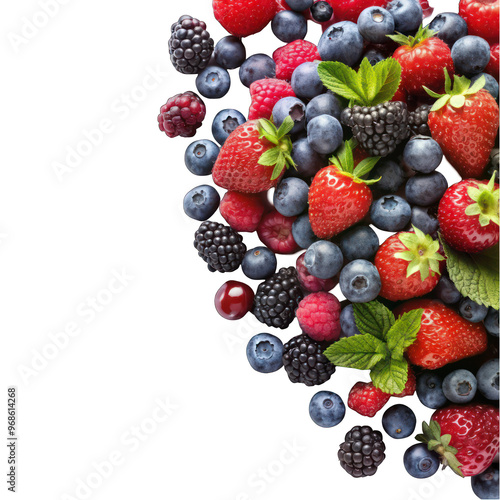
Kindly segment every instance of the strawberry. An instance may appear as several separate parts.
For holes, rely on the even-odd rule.
[[[495,174],[490,181],[480,181],[472,179],[464,180],[449,187],[441,199],[438,210],[438,219],[442,235],[448,244],[457,250],[470,253],[482,252],[498,243],[499,239],[499,185],[494,182]]]
[[[467,23],[469,35],[475,35],[483,38],[492,43],[497,43],[499,35],[499,4],[498,0],[460,0],[459,7],[459,14]]]
[[[490,59],[484,71],[494,77],[498,82],[499,78],[499,73],[500,69],[499,67],[500,59],[500,55],[499,44],[497,43],[490,46]]]
[[[295,166],[291,156],[292,144],[288,134],[293,127],[294,121],[288,116],[278,130],[269,120],[251,120],[237,127],[229,136],[220,150],[212,171],[213,181],[219,186],[229,190],[247,193],[255,193],[266,191],[277,184],[287,166]]]
[[[443,68],[447,69],[450,74],[454,74],[454,66],[450,48],[446,43],[434,36],[436,32],[430,29],[421,26],[415,36],[407,36],[399,34],[390,36],[392,40],[400,44],[393,54],[394,59],[398,60],[402,68],[402,79],[400,88],[412,95],[426,95],[423,85],[436,92],[444,92],[445,80]]]
[[[487,336],[486,331],[482,323],[470,323],[453,310],[437,300],[423,299],[416,299],[403,303],[393,312],[398,316],[415,309],[424,309],[420,328],[415,342],[409,346],[406,352],[409,362],[427,369],[437,369],[456,361],[480,354],[486,350],[487,344]]]
[[[290,84],[284,80],[276,79],[261,79],[252,83],[250,87],[250,93],[252,101],[249,112],[249,120],[253,120],[261,118],[270,119],[274,105],[281,99],[290,96],[294,98],[295,94]]]
[[[359,382],[354,385],[349,393],[348,400],[348,405],[351,409],[364,416],[372,417],[381,409],[382,409],[389,400],[391,395],[382,391],[374,386],[372,382],[368,383],[364,382]]]
[[[239,0],[213,0],[213,8],[215,17],[224,28],[231,34],[238,37],[245,37],[260,32],[273,18],[278,10],[277,3],[273,0],[246,0],[243,2]]]
[[[440,95],[426,88],[429,95],[438,99],[434,104],[429,115],[428,122],[432,136],[440,145],[446,158],[463,178],[476,178],[482,175],[488,163],[490,153],[495,144],[495,140],[498,129],[499,109],[495,100],[487,90],[481,90],[485,83],[484,77],[479,78],[472,86],[467,78],[455,76],[453,90],[451,86],[451,80],[446,71],[445,95]]]
[[[222,216],[235,231],[242,232],[252,232],[256,230],[266,209],[266,201],[261,194],[253,194],[241,193],[234,191],[227,191],[220,203],[219,209]]]
[[[273,59],[276,64],[276,77],[283,80],[291,80],[293,72],[299,65],[305,62],[312,62],[321,59],[316,45],[308,41],[302,40],[296,40],[288,44],[275,50],[273,54]]]
[[[375,265],[379,273],[382,285],[380,296],[392,301],[405,300],[421,296],[431,292],[438,283],[440,276],[439,262],[445,259],[439,252],[439,242],[432,239],[431,235],[427,235],[414,226],[414,232],[399,232],[389,237],[379,248],[375,257]]]

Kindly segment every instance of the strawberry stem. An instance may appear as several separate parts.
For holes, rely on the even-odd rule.
[[[499,195],[500,191],[498,187],[495,187],[495,174],[494,172],[491,178],[487,185],[477,182],[475,187],[469,187],[467,193],[473,202],[465,209],[465,214],[472,217],[478,215],[479,217],[479,224],[483,227],[488,226],[491,222],[499,226]]]

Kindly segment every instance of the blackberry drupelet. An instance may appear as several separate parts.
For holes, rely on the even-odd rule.
[[[409,113],[408,120],[409,125],[411,133],[415,135],[423,135],[431,137],[431,133],[428,124],[428,118],[431,107],[431,105],[424,104],[420,106],[414,111]]]
[[[222,273],[235,271],[240,265],[246,252],[246,247],[242,240],[242,236],[230,227],[211,221],[205,221],[200,226],[195,235],[194,247],[198,250],[198,255],[207,263],[209,271],[213,272],[218,271]]]
[[[354,136],[366,152],[371,156],[379,156],[383,157],[388,155],[395,151],[397,145],[407,138],[409,134],[408,123],[408,112],[406,104],[398,101],[387,102],[370,107],[365,107],[356,105],[351,108],[347,108],[342,112],[341,119],[342,123],[350,127]]]
[[[323,348],[320,342],[315,341],[305,334],[303,334],[293,338],[284,345],[283,364],[286,371],[291,382],[296,383],[300,382],[308,386],[320,385],[329,380],[331,376],[335,371],[335,367],[323,354]]]
[[[214,48],[214,42],[210,35],[206,29],[206,23],[187,15],[179,17],[178,22],[174,23],[171,28],[172,35],[169,41],[169,50],[171,61],[177,71],[186,74],[195,74],[207,67],[211,58]]]
[[[345,435],[345,442],[341,443],[338,455],[342,468],[352,476],[356,478],[361,477],[371,476],[375,474],[378,467],[385,458],[385,445],[382,439],[382,435],[380,431],[374,431],[370,426],[355,426]]]
[[[303,297],[303,293],[298,278],[296,270],[293,266],[286,268],[281,268],[279,271],[259,285],[255,296],[253,313],[259,321],[273,327],[284,329],[288,327],[295,317],[295,311]]]

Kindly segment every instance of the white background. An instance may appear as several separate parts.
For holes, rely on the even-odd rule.
[[[169,139],[157,129],[156,116],[161,105],[175,93],[195,89],[193,76],[179,75],[170,64],[167,45],[171,24],[185,13],[204,19],[215,41],[226,34],[213,17],[210,0],[170,1],[60,0],[44,27],[29,27],[30,22],[45,23],[40,1],[3,2],[1,9],[1,96],[2,130],[0,198],[0,312],[2,387],[5,402],[7,385],[18,385],[18,452],[19,456],[18,499],[118,498],[163,498],[220,500],[329,498],[344,497],[396,500],[474,498],[469,481],[441,471],[429,480],[414,480],[404,470],[401,457],[413,438],[397,442],[386,436],[387,458],[374,478],[354,480],[340,468],[336,455],[345,433],[354,425],[367,424],[381,430],[381,414],[370,420],[348,410],[344,421],[334,429],[320,429],[308,417],[308,403],[318,389],[334,390],[347,402],[348,391],[357,380],[369,380],[365,372],[341,369],[319,389],[289,383],[284,370],[266,376],[253,371],[246,362],[245,343],[255,332],[268,331],[251,316],[234,323],[219,318],[213,306],[213,294],[226,279],[243,279],[241,270],[230,276],[209,273],[191,244],[198,223],[182,214],[182,198],[188,190],[211,179],[192,176],[184,166],[183,153],[191,139]],[[222,107],[234,107],[248,114],[249,93],[240,83],[236,71],[232,71],[233,88],[223,101],[206,101],[209,113],[196,138],[210,138],[211,119]],[[245,40],[248,54],[271,51],[282,45],[267,28],[262,34]],[[56,174],[54,164],[65,164],[68,149],[81,147],[87,156],[70,171]],[[412,397],[402,401],[416,410],[418,421],[429,418],[432,412]],[[103,127],[100,143],[85,150],[85,133]],[[106,291],[115,273],[126,274],[125,286]],[[94,297],[109,302],[92,315],[87,302]],[[300,333],[296,323],[279,334],[284,341]],[[321,28],[311,23],[307,39],[318,42]],[[457,11],[456,2],[440,1],[441,10]],[[65,338],[66,345],[54,351],[54,338]],[[1,446],[2,471],[6,471],[6,446]],[[59,333],[74,328],[78,334],[69,338]],[[244,238],[250,248],[257,243],[254,235]],[[281,258],[281,266],[295,260]],[[157,402],[167,405],[168,416]],[[450,184],[459,178],[451,173]],[[1,492],[8,487],[2,478]]]

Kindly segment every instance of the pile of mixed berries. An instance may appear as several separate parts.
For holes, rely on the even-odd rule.
[[[179,73],[196,74],[196,94],[193,90],[171,97],[159,112],[159,128],[170,137],[193,137],[207,114],[204,100],[224,97],[231,87],[230,71],[239,68],[239,81],[249,89],[249,112],[223,108],[212,122],[213,140],[198,139],[187,147],[184,163],[193,175],[211,176],[213,183],[226,191],[222,198],[210,183],[194,187],[184,198],[184,213],[201,223],[194,236],[194,246],[212,273],[239,270],[257,285],[228,280],[215,294],[215,307],[222,317],[236,321],[249,312],[268,327],[285,330],[297,319],[301,334],[283,339],[272,333],[257,333],[248,343],[246,354],[252,369],[267,374],[284,368],[291,382],[314,386],[328,382],[337,366],[370,371],[371,383],[357,382],[351,389],[346,406],[363,416],[372,417],[392,399],[416,394],[421,403],[435,412],[403,456],[404,467],[412,477],[427,478],[444,463],[460,476],[472,476],[472,489],[479,498],[498,498],[499,401],[499,290],[498,267],[499,217],[498,155],[499,0],[460,0],[457,13],[443,12],[424,22],[434,11],[425,0],[213,0],[214,16],[230,34],[214,44],[205,23],[186,14],[172,25],[169,47],[171,62]],[[341,467],[355,478],[374,475],[386,456],[382,434],[368,426],[354,426],[337,451]],[[309,408],[311,419],[321,427],[335,427],[345,417],[346,405],[337,394],[323,389],[312,397]],[[381,425],[388,436],[397,440],[413,435],[417,424],[414,412],[404,404],[395,404],[384,412]],[[270,23],[274,34],[284,45],[272,54],[247,55],[243,39],[259,32]],[[445,158],[463,180],[450,186],[439,168]],[[305,40],[310,21],[321,25],[323,33],[315,44]],[[300,253],[294,266],[278,268],[278,255]],[[256,232],[263,245],[248,249],[241,233]],[[337,285],[345,300],[340,301],[332,291]],[[225,223],[210,220],[218,210]]]

